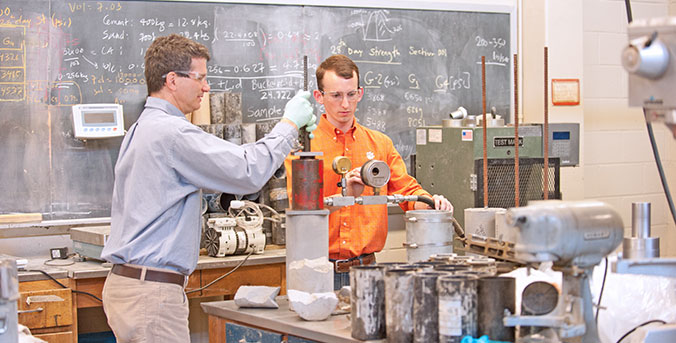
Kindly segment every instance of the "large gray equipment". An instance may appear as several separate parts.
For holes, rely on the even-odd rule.
[[[483,193],[483,128],[466,126],[452,127],[430,126],[417,129],[416,177],[423,188],[433,194],[445,194],[454,206],[454,218],[464,227],[464,208],[484,207]],[[505,126],[487,127],[488,191],[488,207],[508,208],[514,207],[514,152],[514,128]],[[520,204],[525,204],[530,200],[543,199],[543,158],[542,127],[538,125],[524,125],[519,127],[519,162]],[[549,158],[549,199],[560,199],[560,167],[558,158]]]
[[[507,222],[516,229],[516,244],[514,248],[518,259],[528,262],[553,262],[555,270],[561,271],[563,275],[562,294],[558,299],[556,307],[550,312],[539,315],[508,316],[504,320],[505,326],[530,326],[547,327],[555,329],[561,340],[576,339],[586,343],[595,343],[600,342],[593,311],[589,281],[594,266],[618,247],[622,240],[623,224],[619,214],[606,204],[595,201],[583,201],[573,202],[552,200],[538,202],[532,205],[510,209],[507,213]]]

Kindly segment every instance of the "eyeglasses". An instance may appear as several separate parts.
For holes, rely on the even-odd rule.
[[[320,91],[321,94],[326,97],[331,101],[334,102],[342,102],[345,96],[349,102],[353,102],[357,100],[361,93],[362,89],[363,88],[359,88],[357,89],[346,93],[338,92],[328,92]]]
[[[175,73],[179,76],[182,77],[190,78],[199,82],[203,82],[206,78],[207,74],[206,73],[204,74],[193,71],[172,71]],[[163,75],[162,74],[162,78],[165,78],[170,72]]]

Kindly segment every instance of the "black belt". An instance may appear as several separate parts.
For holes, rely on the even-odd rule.
[[[186,277],[180,274],[175,273],[146,269],[144,281],[150,281],[168,283],[176,284],[183,287],[185,284]],[[112,268],[111,272],[114,274],[127,277],[141,280],[142,268],[129,266],[120,264],[115,264]]]
[[[349,272],[349,267],[356,265],[369,265],[375,263],[375,253],[370,253],[368,254],[363,254],[359,256],[346,259],[339,259],[335,260],[333,259],[329,259],[334,265],[334,272],[339,273]]]

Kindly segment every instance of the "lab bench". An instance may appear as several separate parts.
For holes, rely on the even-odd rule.
[[[209,317],[209,343],[251,341],[249,337],[258,342],[273,343],[285,342],[310,343],[318,342],[339,343],[363,342],[351,337],[351,324],[348,314],[333,315],[323,321],[306,321],[302,319],[294,312],[289,309],[288,298],[284,296],[278,296],[275,301],[279,304],[279,309],[259,308],[239,308],[232,300],[224,301],[207,302],[200,304]],[[374,340],[369,342],[384,342],[384,340]]]
[[[95,261],[76,262],[70,265],[50,266],[44,264],[45,258],[29,258],[25,271],[19,271],[19,322],[29,327],[34,335],[52,343],[77,342],[77,315],[78,309],[103,306],[99,301],[88,295],[71,291],[80,291],[90,293],[101,298],[103,285],[111,267]],[[202,291],[189,293],[188,298],[219,296],[233,297],[240,285],[280,286],[282,294],[286,293],[285,249],[270,249],[259,255],[251,255],[241,267],[231,274]],[[190,275],[186,291],[203,287],[234,268],[245,259],[246,255],[218,258],[200,255],[196,270]],[[28,270],[43,270],[66,287],[62,287],[40,272],[32,272]],[[57,263],[58,259],[50,262]]]

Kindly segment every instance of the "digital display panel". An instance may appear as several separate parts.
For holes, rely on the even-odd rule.
[[[570,140],[570,132],[568,131],[554,131],[553,134],[553,140]]]
[[[84,112],[83,115],[83,124],[115,124],[115,112]]]

